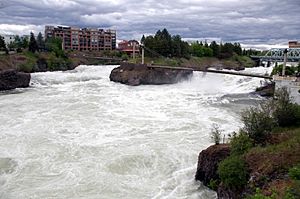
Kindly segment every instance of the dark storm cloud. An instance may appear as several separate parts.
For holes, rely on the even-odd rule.
[[[243,43],[267,43],[279,41],[286,41],[290,39],[300,39],[300,0],[250,0],[246,1],[238,0],[217,0],[213,1],[195,0],[147,0],[143,1],[133,0],[62,0],[45,0],[41,1],[33,0],[0,0],[0,32],[11,32],[20,33],[17,31],[32,30],[41,31],[43,26],[49,24],[58,24],[82,27],[81,26],[113,28],[118,29],[118,38],[121,39],[139,38],[142,34],[153,34],[157,30],[165,27],[173,34],[179,34],[185,38],[219,38],[225,41],[239,41]]]

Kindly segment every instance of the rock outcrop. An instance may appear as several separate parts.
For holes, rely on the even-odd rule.
[[[29,86],[31,76],[30,73],[28,73],[18,72],[18,71],[13,69],[9,69],[9,70],[0,71],[0,91],[3,90],[8,90],[18,88],[24,88]]]
[[[208,148],[205,150],[201,151],[198,157],[198,161],[197,170],[196,172],[195,179],[203,182],[203,184],[207,186],[209,184],[210,180],[215,180],[219,179],[219,177],[217,173],[218,165],[220,162],[230,155],[230,146],[227,144],[221,144],[217,145],[213,145]]]
[[[213,187],[217,193],[218,198],[227,199],[237,199],[242,198],[242,191],[244,190],[231,190],[223,186],[221,182],[219,185],[220,179],[217,173],[219,163],[230,155],[230,146],[227,144],[221,144],[219,145],[213,145],[209,147],[205,150],[201,151],[198,158],[198,164],[196,173],[195,178],[197,180],[202,181],[205,186],[209,186],[211,181],[219,182],[218,183],[214,185],[217,187]]]
[[[140,85],[143,84],[147,85],[148,84],[154,85],[167,84],[171,84],[176,83],[183,80],[189,79],[193,73],[193,71],[191,70],[186,70],[170,69],[162,68],[148,67],[147,65],[137,64],[125,63],[121,63],[120,67],[115,68],[111,71],[110,78],[111,81],[118,82],[129,85],[134,86]]]
[[[267,83],[266,85],[256,88],[256,91],[252,93],[259,95],[263,97],[270,97],[274,96],[275,88],[275,82],[270,82],[272,83]]]

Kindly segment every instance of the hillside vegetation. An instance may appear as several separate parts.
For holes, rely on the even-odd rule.
[[[185,67],[192,67],[201,69],[205,69],[211,67],[219,69],[227,69],[242,70],[246,67],[255,67],[256,63],[247,56],[241,56],[235,55],[235,56],[225,59],[219,59],[215,57],[199,57],[191,56],[189,59],[185,58],[175,58],[153,57],[145,57],[145,63],[148,64],[158,65],[180,67],[178,66]],[[134,60],[132,58],[128,60],[131,63],[141,63],[141,58],[139,57]]]
[[[262,103],[245,111],[242,115],[242,119],[244,126],[238,133],[233,133],[230,137],[230,145],[231,153],[227,158],[219,163],[218,172],[219,177],[216,179],[211,179],[211,188],[221,190],[231,194],[235,198],[262,199],[296,199],[300,197],[300,106],[291,102],[289,92],[284,88],[276,93],[275,98]]]
[[[217,44],[217,42],[213,41],[209,44],[196,41],[190,44],[182,40],[180,35],[172,35],[165,29],[161,30],[158,30],[154,36],[151,35],[146,37],[144,36],[142,37],[141,42],[145,47],[145,63],[149,64],[162,65],[176,66],[205,68],[212,67],[219,68],[236,69],[238,70],[243,69],[246,67],[253,67],[257,64],[252,60],[250,59],[249,55],[256,54],[260,51],[246,50],[242,50],[242,49],[239,43],[223,43]],[[141,62],[141,58],[134,60],[130,59],[129,61],[139,63]]]

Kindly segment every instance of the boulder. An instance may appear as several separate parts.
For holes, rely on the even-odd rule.
[[[29,86],[31,76],[30,73],[28,73],[18,72],[18,71],[14,69],[10,69],[8,70],[0,71],[0,91],[3,90],[8,90],[18,88],[24,88]]]
[[[133,86],[144,84],[145,85],[149,84],[154,85],[167,84],[171,84],[176,83],[183,80],[189,79],[194,72],[191,70],[182,70],[167,68],[157,68],[141,64],[133,64],[123,62],[119,67],[115,68],[111,71],[110,78],[111,81],[117,82]]]
[[[244,192],[243,194],[243,189],[239,190],[232,190],[227,188],[221,184],[221,185],[218,186],[217,195],[219,199],[236,199],[247,198],[245,194]]]
[[[272,97],[274,96],[275,88],[275,82],[269,82],[271,83],[266,83],[266,84],[260,87],[256,88],[256,91],[252,93],[259,95],[263,97]]]
[[[230,155],[230,146],[227,144],[221,144],[217,145],[213,145],[208,148],[205,150],[201,151],[198,157],[198,164],[195,179],[203,182],[203,184],[207,186],[209,184],[210,180],[215,180],[219,179],[219,177],[217,173],[218,165],[220,162]]]

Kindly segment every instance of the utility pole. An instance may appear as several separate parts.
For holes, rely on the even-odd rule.
[[[142,50],[142,64],[144,64],[144,46],[145,45],[141,44]]]
[[[135,56],[135,50],[136,44],[134,40],[133,42],[133,59],[134,63],[136,63]]]
[[[282,71],[282,76],[285,76],[286,65],[287,59],[287,54],[288,50],[286,48],[284,51],[284,61]]]

